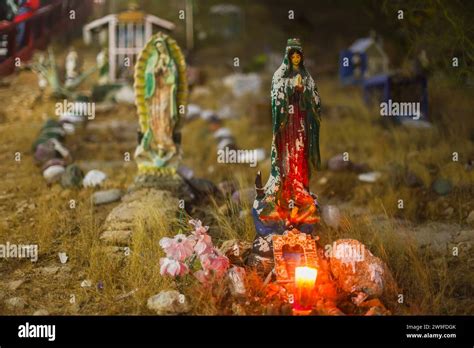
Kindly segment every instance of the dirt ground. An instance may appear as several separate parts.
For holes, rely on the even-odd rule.
[[[312,177],[312,190],[318,193],[322,204],[339,206],[345,215],[341,229],[322,227],[321,234],[324,241],[329,243],[336,238],[349,237],[363,241],[388,264],[407,299],[402,305],[394,298],[387,300],[395,313],[422,314],[470,314],[474,313],[472,240],[459,241],[459,235],[472,235],[472,227],[467,220],[473,209],[473,171],[466,170],[464,165],[474,153],[474,147],[468,133],[472,126],[472,118],[467,125],[451,114],[464,115],[469,113],[472,103],[469,95],[439,80],[430,91],[437,117],[433,129],[425,130],[388,126],[375,120],[374,113],[363,104],[360,89],[340,87],[334,76],[324,76],[317,80],[324,106],[321,150],[325,166]],[[138,265],[113,266],[103,254],[99,240],[101,223],[116,203],[95,207],[90,200],[93,189],[64,189],[58,184],[48,186],[42,178],[41,171],[34,163],[31,147],[47,115],[51,115],[56,101],[46,95],[39,99],[36,76],[31,71],[23,71],[5,80],[7,85],[0,87],[2,106],[0,113],[0,216],[0,242],[39,244],[39,258],[37,262],[18,259],[0,260],[0,314],[32,314],[40,310],[53,314],[151,314],[146,308],[146,299],[167,284],[146,282],[147,274],[137,270]],[[95,119],[66,140],[76,162],[85,169],[101,169],[109,175],[103,189],[116,188],[127,190],[136,172],[135,163],[123,160],[126,153],[134,154],[137,121],[134,105],[118,105],[113,110],[98,114]],[[270,148],[271,130],[267,115],[263,117],[257,105],[268,103],[270,73],[263,74],[264,88],[258,93],[238,99],[229,97],[229,91],[223,91],[221,77],[229,72],[227,68],[203,67],[212,73],[201,90],[195,88],[190,100],[204,108],[217,109],[228,103],[241,117],[224,121],[224,125],[232,129],[241,148]],[[184,164],[192,168],[197,176],[207,178],[217,183],[225,179],[237,179],[242,187],[250,187],[259,168],[266,178],[269,166],[268,159],[255,168],[239,165],[225,166],[216,163],[215,142],[205,121],[199,119],[185,123],[183,130]],[[362,184],[353,172],[331,172],[327,167],[327,159],[346,151],[350,153],[352,161],[365,163],[383,174],[382,179],[373,184]],[[250,239],[253,234],[250,216],[237,213],[211,227],[218,241],[225,241],[224,235]],[[438,196],[430,187],[438,176],[447,177],[455,187],[448,196]],[[395,168],[415,172],[422,181],[421,188],[407,188]],[[153,255],[147,259],[155,277],[159,255]],[[424,239],[435,240],[439,236],[441,251],[434,251],[433,243],[420,243]],[[23,303],[17,306],[7,306],[5,300],[18,297]],[[454,164],[450,158],[453,151],[460,152],[462,161]],[[65,252],[69,258],[67,264],[60,264],[58,257],[59,252]],[[84,279],[92,279],[93,286],[89,288],[80,287]],[[402,211],[396,207],[400,196],[407,203]],[[452,256],[451,248],[459,245],[460,255]],[[137,294],[119,298],[136,288],[140,288]],[[93,55],[86,52],[86,60],[91,64]],[[195,309],[195,314],[209,314],[205,310]],[[87,90],[92,85],[89,81],[83,88]],[[210,206],[200,208],[217,211]],[[441,104],[441,97],[450,101]]]

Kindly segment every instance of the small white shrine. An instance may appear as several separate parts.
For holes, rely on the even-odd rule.
[[[154,32],[154,28],[159,28],[159,30],[172,31],[176,26],[171,22],[135,9],[131,9],[117,14],[111,14],[93,21],[83,27],[83,37],[86,44],[92,43],[92,34],[97,33],[105,29],[108,30],[108,66],[109,81],[111,83],[131,77],[133,77],[133,70],[138,55]]]

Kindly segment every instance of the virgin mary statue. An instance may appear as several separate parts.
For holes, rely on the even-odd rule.
[[[264,187],[260,187],[257,179],[257,195],[253,208],[253,215],[258,234],[263,237],[272,234],[281,234],[287,230],[295,228],[303,232],[312,233],[313,225],[319,221],[316,198],[309,190],[310,173],[313,168],[319,168],[320,162],[319,137],[320,119],[320,98],[314,81],[304,65],[304,55],[299,39],[289,39],[287,45],[283,62],[273,75],[271,95],[273,130],[273,136],[271,152],[271,172],[268,181]]]

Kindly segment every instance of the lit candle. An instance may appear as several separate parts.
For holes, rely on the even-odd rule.
[[[314,289],[317,276],[317,269],[309,267],[296,267],[295,272],[295,287],[294,310],[300,314],[310,314],[312,307],[312,293]]]

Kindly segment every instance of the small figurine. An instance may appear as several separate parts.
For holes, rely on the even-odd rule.
[[[79,77],[80,73],[80,69],[79,56],[76,50],[72,47],[71,47],[68,52],[65,59],[65,87],[67,88],[73,86],[75,80]]]
[[[271,150],[271,173],[266,185],[262,188],[260,173],[257,175],[256,184],[257,195],[253,207],[252,212],[257,232],[257,237],[254,243],[254,252],[270,257],[272,255],[271,238],[272,234],[282,234],[287,231],[295,229],[305,233],[311,233],[314,226],[319,220],[316,197],[309,189],[309,180],[312,167],[319,168],[320,162],[319,136],[320,122],[320,97],[314,81],[304,65],[304,55],[299,39],[289,39],[283,62],[273,75],[271,96],[273,129],[273,138]]]
[[[159,32],[150,39],[139,56],[135,69],[135,82],[136,104],[138,112],[140,129],[139,134],[139,144],[135,152],[135,159],[138,166],[139,174],[157,176],[168,175],[175,176],[180,158],[180,139],[179,126],[180,120],[185,114],[187,103],[187,92],[186,67],[184,57],[176,41],[165,34]]]
[[[57,98],[75,98],[79,94],[75,91],[84,80],[94,73],[98,68],[94,66],[83,72],[78,72],[78,65],[79,67],[77,52],[73,49],[68,53],[65,64],[65,69],[64,83],[61,77],[52,48],[48,48],[48,55],[45,59],[44,55],[39,55],[38,59],[28,64],[28,68],[37,74],[40,90],[43,91],[48,84],[51,89],[53,96]]]

